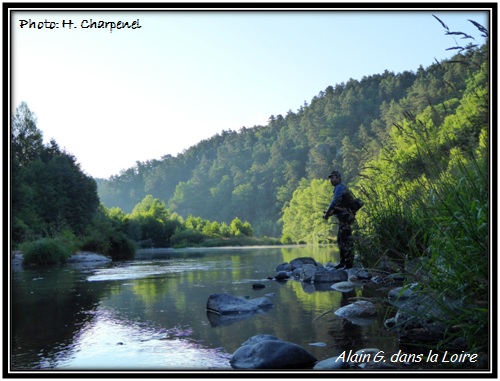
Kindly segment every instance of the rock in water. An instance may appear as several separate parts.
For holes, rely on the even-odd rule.
[[[350,304],[340,308],[333,313],[338,316],[348,320],[357,325],[368,325],[373,323],[375,318],[377,314],[377,310],[376,306],[372,303],[367,301],[357,301],[357,302]]]
[[[251,338],[240,347],[233,355],[230,360],[231,366],[235,369],[311,369],[317,361],[315,357],[302,347],[293,343],[287,342],[270,335],[258,335]]]
[[[344,281],[333,284],[330,288],[340,292],[347,292],[351,291],[355,288],[353,283],[349,281]]]
[[[214,294],[210,295],[207,304],[207,310],[221,314],[244,313],[256,312],[260,309],[268,308],[273,305],[269,299],[264,297],[247,300],[242,298],[222,293],[224,294]]]

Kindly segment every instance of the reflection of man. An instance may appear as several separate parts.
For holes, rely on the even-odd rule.
[[[353,267],[352,236],[352,230],[351,225],[354,221],[355,217],[355,213],[350,208],[353,201],[353,197],[351,193],[341,181],[341,174],[337,171],[333,171],[328,177],[332,186],[334,186],[333,198],[327,211],[324,213],[323,217],[326,221],[331,215],[336,215],[339,222],[339,225],[337,239],[340,255],[340,262],[335,267],[336,269],[343,268],[348,269]]]

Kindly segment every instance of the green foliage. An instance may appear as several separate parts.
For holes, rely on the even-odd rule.
[[[432,187],[435,209],[429,213],[433,223],[429,229],[428,261],[426,267],[426,288],[436,290],[447,297],[462,302],[462,308],[457,311],[450,311],[446,324],[461,327],[444,339],[443,346],[457,337],[465,338],[467,347],[473,352],[477,352],[487,350],[489,317],[489,312],[487,308],[490,289],[489,211],[487,156],[469,156],[454,148],[451,154],[449,167],[438,182]]]
[[[124,213],[115,208],[107,209],[101,203],[93,218],[92,222],[81,242],[80,249],[94,252],[109,256],[114,260],[127,259],[133,258],[135,254],[135,246],[133,242],[127,235],[125,231],[125,225],[123,221],[125,217]]]
[[[53,265],[64,263],[69,255],[80,249],[93,251],[110,256],[114,259],[132,258],[135,251],[133,243],[126,237],[123,220],[124,214],[115,208],[108,214],[104,207],[99,205],[96,182],[82,172],[74,156],[60,149],[56,142],[52,139],[48,145],[43,145],[43,134],[36,126],[36,117],[24,101],[17,109],[13,117],[11,139],[12,155],[12,239],[14,247],[21,246],[26,264]]]
[[[30,266],[48,266],[64,264],[72,253],[71,249],[63,239],[59,238],[43,238],[35,241],[26,242],[21,245],[21,249],[23,253],[23,265]]]
[[[322,217],[324,212],[328,207],[331,201],[333,189],[328,180],[314,180],[309,184],[308,180],[303,179],[294,193],[289,206],[285,208],[283,216],[283,235],[282,242],[287,244],[290,243],[331,243],[333,237],[331,224],[324,221]]]
[[[251,226],[248,222],[243,222],[238,218],[234,218],[229,227],[229,230],[230,234],[236,237],[241,236],[245,236],[249,237],[253,236],[253,230]]]
[[[126,235],[122,233],[118,233],[113,235],[109,237],[109,249],[107,253],[113,260],[129,260],[134,258],[135,254],[135,245]]]
[[[181,225],[181,221],[176,216],[172,216],[164,203],[150,195],[146,195],[142,201],[135,206],[132,212],[128,215],[121,214],[124,226],[122,230],[128,234],[132,238],[140,242],[143,246],[152,247],[170,247],[172,237],[177,228]]]
[[[398,258],[402,269],[416,258],[424,258],[425,265],[421,271],[411,273],[412,278],[422,283],[422,292],[436,294],[462,303],[463,309],[449,308],[449,315],[443,323],[456,327],[448,333],[441,344],[445,346],[458,337],[466,339],[469,350],[484,350],[488,339],[488,312],[486,308],[489,291],[489,196],[488,147],[487,140],[489,123],[487,110],[488,82],[485,75],[487,67],[483,64],[478,71],[471,74],[467,81],[467,87],[459,99],[446,102],[442,105],[429,106],[418,115],[406,114],[405,120],[397,123],[392,131],[380,156],[367,164],[357,185],[368,202],[363,217],[359,220],[361,233],[360,244],[361,256],[366,264],[372,266],[385,257]]]
[[[111,220],[116,228],[143,247],[176,247],[199,246],[206,245],[208,240],[221,239],[232,237],[253,237],[253,228],[247,221],[243,222],[238,218],[234,218],[229,225],[190,215],[184,220],[175,213],[171,213],[164,202],[147,194],[142,201],[135,206],[130,214],[126,214],[118,208],[107,209],[103,206],[106,215],[105,222]],[[101,226],[100,231],[106,230]],[[109,242],[105,238],[104,243]]]
[[[43,237],[53,237],[68,229],[77,235],[82,235],[88,227],[97,208],[99,201],[97,195],[97,186],[94,180],[82,172],[74,156],[60,149],[56,142],[52,139],[48,145],[43,145],[42,140],[43,134],[36,126],[36,118],[24,101],[17,109],[12,121],[11,145],[12,149],[12,210],[13,220],[12,239],[14,247],[24,241],[34,240]]]
[[[203,241],[203,247],[228,247],[235,246],[233,247],[254,246],[265,246],[280,245],[281,243],[279,239],[267,237],[258,238],[256,237],[251,237],[240,235],[241,236],[226,238],[213,238],[207,239]]]
[[[11,146],[12,152],[11,156],[14,169],[25,166],[39,157],[43,148],[43,135],[36,125],[37,120],[35,115],[29,108],[26,102],[22,102],[17,108],[12,118],[11,141]]]
[[[189,229],[177,229],[171,239],[172,247],[176,248],[196,246],[200,245],[206,239],[206,235],[198,231]]]

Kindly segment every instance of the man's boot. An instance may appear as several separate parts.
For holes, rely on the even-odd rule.
[[[346,265],[346,261],[345,263],[344,259],[340,259],[342,260],[336,265],[332,267],[335,269],[340,269],[345,267]]]
[[[345,265],[344,269],[351,269],[353,266],[353,261],[351,259],[347,259],[345,262]]]
[[[345,249],[341,247],[339,251],[340,257],[340,262],[336,265],[333,267],[336,269],[340,269],[345,267],[347,263],[346,260],[346,254]]]

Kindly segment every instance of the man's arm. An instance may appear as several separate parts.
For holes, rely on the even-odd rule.
[[[345,189],[345,185],[344,187],[343,184],[339,184],[335,187],[334,192],[334,196],[327,211],[326,210],[324,214],[323,217],[326,221],[330,216],[334,215],[334,211],[341,209],[335,206],[341,202],[343,193]]]

